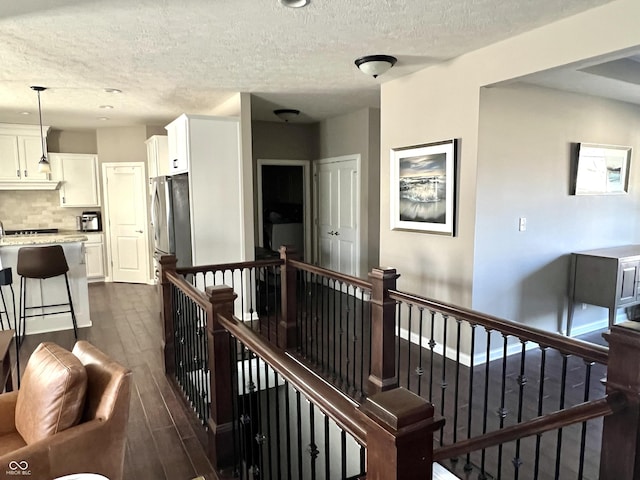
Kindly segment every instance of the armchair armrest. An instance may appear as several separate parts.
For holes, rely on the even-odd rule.
[[[0,457],[0,465],[7,465],[10,461],[27,462],[31,473],[29,480],[48,480],[62,476],[85,471],[101,474],[114,479],[121,478],[123,454],[125,443],[125,438],[114,450],[112,434],[108,422],[101,419],[96,419],[72,427],[64,431]]]
[[[15,411],[18,393],[17,391],[1,394],[0,395],[0,435],[11,433],[16,431],[15,422]]]

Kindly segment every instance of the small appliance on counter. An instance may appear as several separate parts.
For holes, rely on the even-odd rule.
[[[85,232],[102,231],[102,225],[100,212],[96,211],[84,211],[80,217],[79,216],[80,221],[79,223],[81,231]]]

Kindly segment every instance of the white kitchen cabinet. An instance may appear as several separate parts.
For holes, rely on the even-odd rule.
[[[64,207],[96,207],[100,206],[100,200],[98,176],[98,159],[97,155],[91,154],[79,154],[53,153],[49,155],[52,166],[52,171],[56,179],[60,180],[61,184],[59,192],[60,196],[60,205]]]
[[[85,233],[88,239],[84,244],[87,279],[90,281],[98,281],[103,280],[105,276],[104,255],[104,242],[102,233]]]
[[[165,127],[168,134],[169,175],[187,173],[189,168],[190,116],[182,115]]]
[[[147,165],[149,178],[169,175],[171,174],[170,170],[168,148],[168,137],[165,135],[154,135],[145,141],[147,149]]]
[[[0,124],[0,182],[34,182],[49,181],[48,174],[38,172],[38,164],[42,156],[42,148],[39,125]],[[42,129],[45,136],[45,153],[46,151],[46,135],[49,129],[48,125]]]

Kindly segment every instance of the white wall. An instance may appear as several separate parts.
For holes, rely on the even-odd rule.
[[[640,45],[640,32],[636,24],[640,14],[640,3],[636,0],[620,0],[484,48],[450,61],[383,84],[381,88],[381,165],[380,264],[396,267],[401,274],[399,285],[402,289],[474,308],[475,298],[473,287],[474,265],[481,260],[475,250],[476,220],[476,189],[480,88],[486,85],[509,80],[542,70],[611,54]],[[392,231],[389,227],[389,152],[392,148],[450,139],[461,138],[458,167],[457,236],[452,238],[421,233]],[[593,33],[607,31],[606,35]]]

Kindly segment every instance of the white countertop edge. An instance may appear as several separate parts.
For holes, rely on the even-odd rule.
[[[88,240],[87,236],[83,234],[40,234],[38,235],[30,235],[6,236],[0,239],[0,247],[5,246],[23,246],[30,245],[53,244],[84,242]]]

